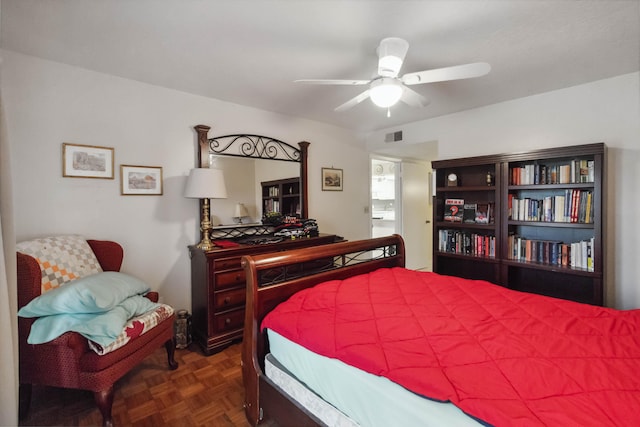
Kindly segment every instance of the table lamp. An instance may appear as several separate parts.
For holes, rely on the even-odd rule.
[[[212,227],[210,215],[209,199],[218,199],[227,198],[227,193],[223,174],[221,170],[209,168],[195,168],[190,171],[187,181],[184,193],[184,197],[202,199],[202,214],[200,230],[201,230],[201,241],[197,244],[197,248],[207,251],[216,247],[210,239],[210,234]]]
[[[249,217],[249,214],[247,209],[243,203],[237,203],[235,209],[234,215],[234,219],[240,224],[244,223],[243,222],[243,218]]]

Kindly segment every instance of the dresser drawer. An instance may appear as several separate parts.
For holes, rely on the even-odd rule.
[[[213,264],[213,268],[217,271],[231,269],[239,269],[241,266],[241,257],[233,257],[229,258],[223,258],[214,260]]]
[[[227,312],[214,315],[214,324],[215,330],[219,333],[241,328],[243,327],[244,317],[245,311],[243,307],[239,309]]]
[[[239,270],[235,270],[213,274],[214,278],[215,288],[217,290],[221,289],[234,287],[242,285],[244,288],[245,280],[245,274],[244,270],[237,269]]]
[[[214,306],[216,311],[222,309],[226,309],[235,306],[244,305],[246,296],[246,291],[243,287],[239,289],[236,289],[220,292],[215,293],[214,298]]]

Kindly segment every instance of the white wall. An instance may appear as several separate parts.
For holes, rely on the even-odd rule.
[[[293,144],[303,140],[311,142],[309,153],[309,207],[311,216],[318,220],[321,232],[340,234],[351,240],[369,237],[368,218],[362,208],[368,204],[368,155],[353,133],[339,128],[158,87],[2,50],[2,98],[7,120],[7,134],[12,154],[16,234],[17,241],[50,234],[77,233],[92,238],[118,240],[125,248],[124,271],[147,280],[153,288],[160,291],[164,301],[178,308],[190,308],[190,267],[187,246],[199,240],[198,200],[182,198],[182,192],[186,176],[196,163],[196,136],[192,126],[199,124],[211,125],[210,136],[238,133],[251,133],[267,135]],[[61,146],[63,142],[115,147],[116,178],[112,180],[62,178]],[[120,196],[119,164],[163,166],[164,196]],[[344,192],[321,192],[320,169],[324,166],[333,166],[345,169]]]
[[[638,247],[640,243],[640,227],[638,219],[640,200],[638,196],[640,181],[640,73],[634,73],[577,86],[410,124],[399,128],[388,129],[367,135],[367,146],[372,151],[384,146],[384,133],[402,129],[405,144],[434,140],[438,140],[438,158],[442,159],[511,152],[550,147],[605,142],[608,147],[607,197],[607,305],[626,309],[640,307],[640,299]]]
[[[211,136],[245,132],[263,134],[289,142],[310,141],[309,168],[310,215],[319,221],[321,231],[340,234],[351,240],[369,237],[369,215],[364,212],[369,203],[368,151],[389,147],[382,142],[389,129],[367,135],[366,151],[351,132],[339,128],[140,83],[3,50],[2,100],[6,111],[8,140],[11,145],[17,240],[53,233],[79,233],[89,237],[118,240],[127,250],[123,270],[146,279],[163,294],[165,301],[179,308],[190,308],[190,278],[187,246],[199,240],[197,201],[181,197],[186,174],[196,163],[194,124],[212,125]],[[640,176],[640,72],[402,126],[405,144],[438,141],[438,158],[443,159],[604,141],[609,147],[608,176],[608,304],[621,308],[640,307],[637,253],[640,231],[634,214],[640,210],[640,198],[636,196]],[[116,180],[62,178],[61,146],[63,142],[115,147]],[[120,196],[119,164],[162,165],[164,176],[164,196]],[[344,192],[321,192],[320,167],[344,168]]]

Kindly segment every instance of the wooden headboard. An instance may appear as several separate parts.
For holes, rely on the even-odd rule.
[[[405,267],[405,247],[400,235],[386,237],[350,242],[343,242],[315,247],[253,256],[244,256],[241,261],[246,274],[247,286],[245,321],[243,340],[242,357],[243,380],[245,389],[245,413],[253,426],[263,419],[275,418],[284,425],[314,425],[308,414],[279,392],[264,374],[264,359],[269,350],[265,332],[260,331],[260,325],[266,314],[298,291],[329,280],[341,279],[373,271],[379,268]]]

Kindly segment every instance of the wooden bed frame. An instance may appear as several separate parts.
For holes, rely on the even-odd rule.
[[[350,242],[344,242],[290,251],[243,257],[242,262],[246,275],[247,287],[245,321],[242,354],[242,369],[245,392],[245,410],[248,421],[253,425],[269,420],[275,420],[280,426],[315,426],[323,424],[297,403],[286,396],[264,373],[264,360],[269,348],[265,332],[260,331],[260,325],[267,313],[298,291],[328,280],[341,279],[373,271],[379,268],[405,267],[405,247],[400,235]]]

